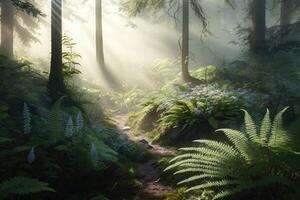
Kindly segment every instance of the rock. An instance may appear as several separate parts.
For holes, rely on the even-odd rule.
[[[140,145],[141,145],[145,148],[148,149],[152,149],[153,147],[148,143],[149,142],[144,139],[139,141]]]
[[[122,128],[122,131],[130,131],[131,129],[131,127],[127,126],[126,126]]]

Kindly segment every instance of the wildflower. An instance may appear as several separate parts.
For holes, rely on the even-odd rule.
[[[198,115],[201,115],[202,114],[202,110],[200,108],[196,108],[195,112],[197,116]]]
[[[31,130],[31,114],[28,106],[25,102],[24,104],[23,109],[23,114],[24,130],[24,134],[30,134]]]
[[[36,157],[35,154],[34,147],[32,147],[27,157],[27,160],[29,164],[32,164],[34,161]]]
[[[73,121],[71,116],[69,116],[68,122],[67,122],[65,130],[65,136],[68,137],[72,137],[74,132]]]
[[[79,111],[76,118],[76,126],[77,130],[81,130],[84,126],[84,120],[81,112]]]
[[[90,155],[93,162],[96,162],[98,158],[97,151],[96,147],[94,143],[92,143],[91,146]]]

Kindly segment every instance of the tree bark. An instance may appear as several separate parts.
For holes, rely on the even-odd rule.
[[[251,7],[252,26],[252,30],[250,38],[250,50],[254,55],[258,55],[259,56],[264,54],[266,49],[266,0],[253,0]]]
[[[189,73],[188,67],[189,63],[189,0],[182,0],[183,6],[183,11],[182,30],[182,77],[185,82],[189,82],[191,77]]]
[[[12,1],[4,0],[5,1],[2,0],[1,3],[1,43],[0,52],[1,54],[6,56],[9,58],[13,58],[13,53],[14,33],[14,8],[11,2]]]
[[[95,0],[96,8],[96,45],[96,55],[98,64],[103,70],[105,67],[104,48],[103,45],[103,34],[102,17],[102,0]]]
[[[50,94],[50,95],[54,101],[58,99],[60,97],[64,95],[65,91],[64,81],[63,74],[62,53],[62,0],[52,0],[51,3],[51,42],[52,40],[51,47],[51,63],[48,87]]]
[[[294,4],[293,0],[281,0],[281,8],[280,21],[280,25],[282,25],[282,26],[290,24],[291,20],[291,18],[293,11],[293,2]]]
[[[183,10],[182,15],[183,13],[182,20],[182,47],[181,51],[182,55],[181,61],[182,59],[182,78],[185,83],[189,83],[193,85],[195,85],[203,83],[202,81],[191,76],[189,72],[189,16],[190,4],[190,0],[182,0],[182,8]]]

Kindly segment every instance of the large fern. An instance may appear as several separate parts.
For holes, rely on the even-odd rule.
[[[292,151],[289,147],[292,142],[287,132],[282,129],[282,117],[287,108],[277,114],[272,123],[268,111],[263,119],[259,131],[250,115],[245,110],[245,131],[240,131],[229,129],[225,129],[217,130],[223,132],[231,143],[227,143],[208,140],[196,140],[198,147],[181,148],[182,154],[172,159],[171,164],[166,170],[175,169],[175,174],[183,174],[186,178],[177,184],[188,184],[189,187],[187,191],[211,189],[215,189],[215,195],[214,199],[220,199],[245,191],[259,187],[269,186],[276,183],[286,186],[292,190],[296,188],[295,179],[294,174],[300,173],[300,155]]]

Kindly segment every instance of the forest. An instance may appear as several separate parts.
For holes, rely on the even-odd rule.
[[[0,0],[0,187],[0,200],[220,200],[300,200],[300,0],[42,0]]]

